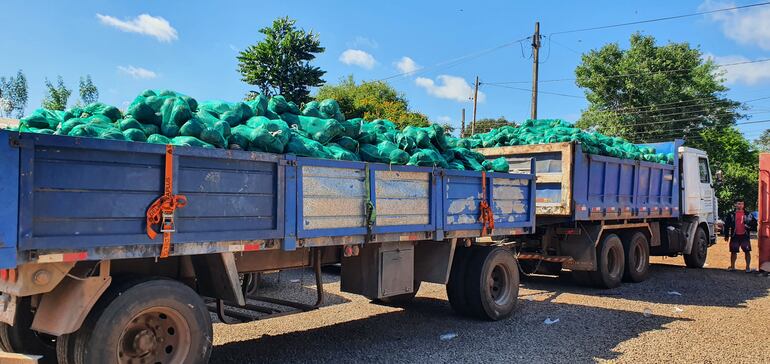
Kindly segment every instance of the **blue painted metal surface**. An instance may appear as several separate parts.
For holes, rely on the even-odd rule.
[[[173,241],[180,255],[190,251],[185,244],[196,246],[210,242],[214,250],[222,249],[222,243],[251,241],[278,242],[283,250],[294,250],[307,238],[358,236],[367,235],[366,190],[379,216],[373,219],[371,234],[427,236],[442,240],[446,230],[481,230],[478,209],[481,187],[481,173],[430,168],[315,159],[253,152],[177,147],[175,151],[175,192],[188,196],[188,206],[177,210]],[[11,267],[29,257],[28,251],[44,252],[79,251],[98,252],[101,259],[113,252],[132,251],[125,257],[154,254],[162,239],[150,240],[145,233],[145,213],[150,204],[163,193],[164,145],[32,134],[20,134],[0,130],[0,160],[6,173],[0,176],[0,229],[0,267]],[[491,203],[496,224],[501,228],[534,227],[534,176],[530,174],[487,173],[487,198]],[[11,147],[7,139],[19,136],[20,148]]]
[[[585,154],[579,144],[575,146],[574,166],[572,182],[574,205],[574,220],[582,221],[633,218],[659,218],[676,217],[680,216],[679,203],[680,198],[679,187],[679,159],[675,157],[673,165],[621,159],[612,157]],[[652,145],[661,153],[675,152],[683,143],[679,140],[667,143],[659,143]]]
[[[19,148],[11,145],[11,140],[17,140],[17,134],[8,132],[0,133],[0,166],[2,166],[2,173],[0,173],[0,269],[11,268],[16,266],[17,254],[19,186],[19,167],[20,157]]]

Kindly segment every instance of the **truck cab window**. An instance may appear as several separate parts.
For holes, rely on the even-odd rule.
[[[710,176],[709,171],[708,160],[705,158],[700,157],[698,165],[699,166],[700,182],[703,183],[710,183]]]

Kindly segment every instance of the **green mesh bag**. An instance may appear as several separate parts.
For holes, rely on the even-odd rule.
[[[358,141],[354,139],[347,136],[343,136],[339,138],[334,142],[343,148],[351,152],[358,153],[359,145]]]
[[[346,149],[335,143],[330,143],[325,146],[327,152],[331,155],[333,159],[340,160],[357,161],[361,161],[358,155]]]
[[[435,167],[448,168],[447,161],[439,153],[434,150],[430,149],[421,149],[412,154],[411,156],[407,164],[407,165],[420,166],[431,166]]]
[[[166,145],[171,143],[171,139],[163,135],[159,134],[152,134],[147,137],[147,142],[149,143],[158,144],[162,144]]]
[[[320,103],[317,101],[311,101],[306,104],[302,110],[301,114],[304,116],[314,117],[319,118],[324,118],[320,111]]]
[[[171,139],[169,144],[178,146],[197,147],[210,148],[214,148],[215,146],[205,142],[197,138],[188,136],[179,136]]]
[[[292,154],[299,156],[311,157],[325,159],[333,159],[330,153],[325,149],[323,145],[314,140],[293,133],[286,147],[286,152]]]
[[[319,109],[321,114],[323,118],[330,119],[334,119],[340,122],[345,121],[345,117],[341,111],[339,105],[336,100],[332,99],[325,99],[319,103]]]
[[[323,144],[326,144],[343,133],[344,129],[336,119],[321,119],[313,117],[302,116],[298,116],[299,122],[299,129],[306,131],[313,139]]]
[[[83,108],[81,111],[89,116],[98,114],[103,115],[109,118],[113,122],[115,122],[122,118],[122,114],[119,109],[113,106],[110,106],[100,102],[97,102],[90,104]]]
[[[402,150],[398,149],[398,146],[394,143],[385,141],[376,145],[368,144],[359,144],[359,154],[362,160],[370,162],[375,162],[392,164],[403,165],[409,162],[410,155]]]
[[[129,129],[123,130],[122,132],[126,140],[141,142],[145,142],[147,139],[147,137],[144,131],[140,129],[136,128],[131,128]]]

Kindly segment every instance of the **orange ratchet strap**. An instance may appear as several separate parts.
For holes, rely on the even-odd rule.
[[[166,145],[165,161],[164,194],[152,203],[148,209],[146,215],[146,232],[149,238],[154,240],[158,234],[152,226],[160,224],[160,232],[163,233],[163,242],[160,255],[160,258],[165,258],[169,256],[171,244],[171,233],[175,232],[174,213],[177,208],[181,208],[185,206],[187,202],[186,195],[173,195],[173,145]]]
[[[487,236],[494,228],[494,219],[492,210],[487,200],[487,189],[486,182],[487,184],[486,172],[482,171],[482,199],[480,203],[480,216],[479,221],[483,223],[482,232],[482,236]]]

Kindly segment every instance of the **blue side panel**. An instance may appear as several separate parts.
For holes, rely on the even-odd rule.
[[[0,132],[0,165],[2,165],[2,173],[0,173],[0,269],[12,268],[16,267],[16,251],[18,238],[19,168],[20,149],[15,147],[11,146],[11,138],[16,138],[17,134],[5,131]]]
[[[673,165],[637,161],[597,155],[584,154],[579,144],[575,149],[573,180],[573,198],[575,202],[575,220],[599,220],[637,218],[656,218],[675,217],[679,215],[678,170],[679,162],[676,157]],[[678,148],[677,143],[659,143],[655,145],[662,152]]]
[[[159,245],[162,239],[150,240],[145,233],[146,210],[163,192],[165,147],[160,145],[27,134],[22,134],[22,184],[21,233],[20,250],[43,249],[70,249],[138,244]],[[177,210],[173,243],[239,240],[275,239],[283,236],[283,214],[278,214],[283,186],[279,185],[278,173],[280,156],[246,152],[177,147],[175,151],[175,191],[188,197],[187,206]]]

